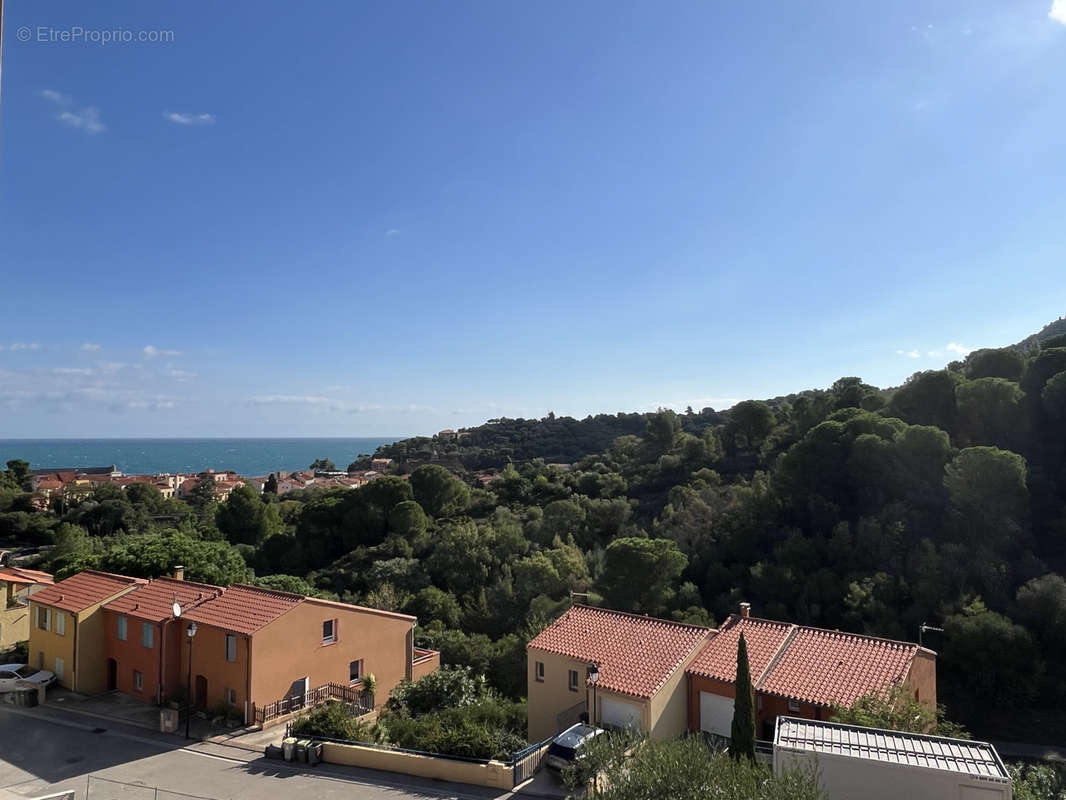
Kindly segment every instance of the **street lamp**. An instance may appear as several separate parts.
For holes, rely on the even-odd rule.
[[[592,684],[593,690],[593,695],[592,712],[590,715],[590,721],[595,727],[596,721],[596,688],[599,678],[599,671],[598,667],[594,662],[588,666],[588,681]]]
[[[192,693],[191,680],[192,666],[193,640],[197,631],[197,627],[195,621],[189,623],[187,630],[187,635],[189,643],[189,658],[187,674],[187,692],[186,715],[186,723],[185,738],[190,739],[190,728],[192,701]]]

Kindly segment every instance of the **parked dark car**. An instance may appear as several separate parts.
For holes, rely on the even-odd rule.
[[[602,729],[583,723],[579,723],[569,728],[557,736],[549,747],[545,762],[548,767],[558,770],[563,769],[581,757],[581,750],[584,744],[596,736],[604,732]]]

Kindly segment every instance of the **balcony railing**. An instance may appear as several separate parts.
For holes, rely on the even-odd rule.
[[[373,693],[367,691],[358,686],[349,686],[333,683],[329,683],[304,693],[282,698],[266,705],[254,707],[254,721],[261,725],[276,718],[297,712],[314,708],[332,700],[346,703],[358,717],[370,713],[374,707]]]

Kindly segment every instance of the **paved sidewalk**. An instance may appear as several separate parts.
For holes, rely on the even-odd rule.
[[[116,720],[104,721],[85,714],[46,705],[30,709],[0,707],[0,728],[21,730],[19,743],[0,749],[0,798],[8,791],[23,797],[49,793],[45,789],[62,786],[80,787],[78,797],[83,797],[88,773],[103,780],[115,780],[213,798],[288,799],[295,796],[317,797],[321,800],[356,796],[363,800],[399,800],[403,798],[465,800],[504,800],[508,798],[562,798],[566,792],[544,771],[514,792],[505,791],[359,768],[323,764],[313,767],[265,758],[259,740],[276,741],[284,734],[284,727],[196,741],[185,740],[182,736],[152,731]]]

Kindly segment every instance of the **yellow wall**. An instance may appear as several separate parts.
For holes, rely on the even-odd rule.
[[[568,657],[527,647],[527,678],[528,712],[527,737],[530,742],[539,742],[559,732],[557,721],[558,715],[579,703],[591,701],[585,686],[588,664]],[[570,691],[568,687],[568,671],[572,669],[578,672],[578,692]],[[535,679],[535,665],[538,661],[544,663],[544,681],[539,683]]]
[[[30,622],[28,663],[32,666],[55,672],[57,658],[64,660],[63,677],[57,683],[69,689],[74,689],[74,671],[75,667],[74,646],[76,627],[76,619],[72,614],[49,607],[51,612],[50,630],[46,631],[38,628],[37,623],[39,605],[30,600]],[[56,633],[56,617],[60,614],[65,615],[65,632],[62,636]]]
[[[498,761],[491,761],[486,764],[465,762],[360,746],[323,742],[323,762],[394,772],[409,775],[476,785],[506,790],[512,789],[514,768]]]
[[[688,683],[685,671],[702,649],[702,645],[694,648],[686,659],[679,665],[649,703],[649,732],[652,737],[662,739],[673,738],[681,735],[688,729]]]
[[[27,606],[15,606],[8,608],[0,608],[0,651],[7,649],[19,642],[28,640],[30,631],[29,618],[29,610]],[[4,598],[0,594],[0,603],[4,603]]]

